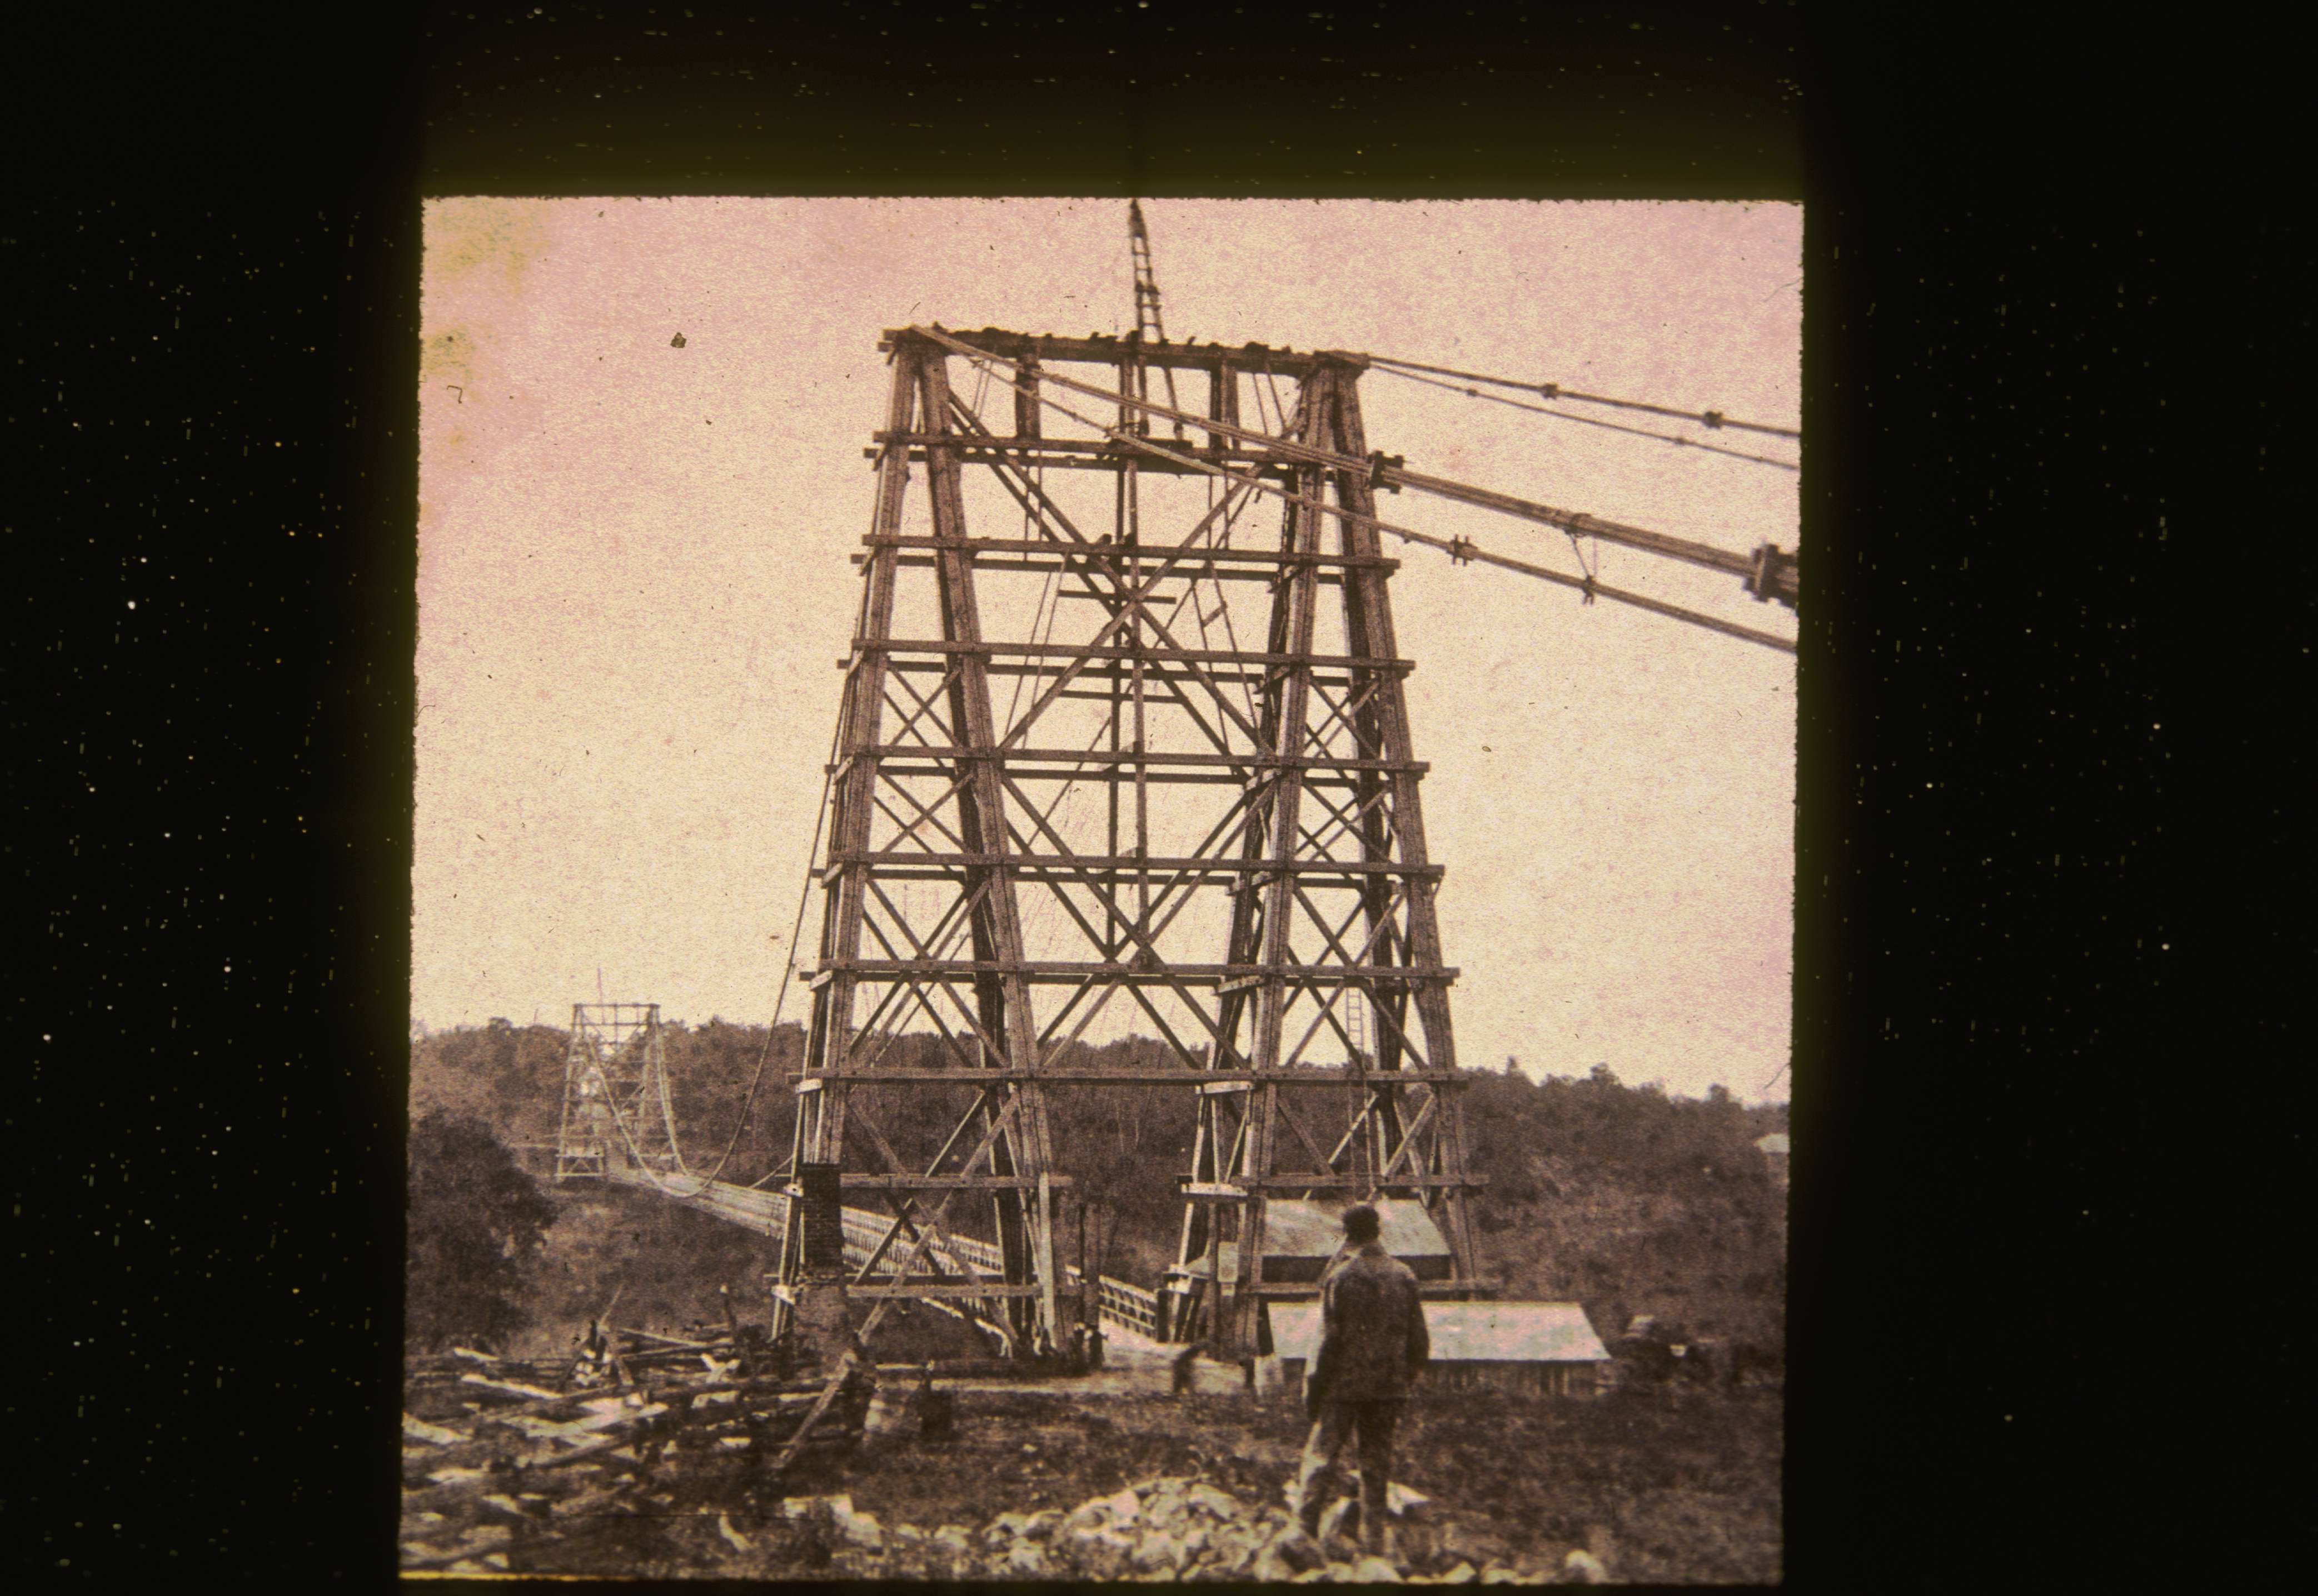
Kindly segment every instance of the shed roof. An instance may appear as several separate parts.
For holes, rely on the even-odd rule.
[[[1764,1152],[1773,1154],[1787,1154],[1791,1152],[1789,1134],[1785,1133],[1772,1133],[1756,1140],[1755,1145]]]
[[[1433,1361],[1605,1362],[1610,1358],[1579,1304],[1566,1302],[1433,1302],[1424,1306]],[[1282,1356],[1309,1358],[1316,1351],[1320,1323],[1320,1305],[1313,1301],[1270,1305],[1274,1349]]]

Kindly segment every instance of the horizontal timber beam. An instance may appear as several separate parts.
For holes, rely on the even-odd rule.
[[[847,1284],[847,1296],[856,1298],[969,1299],[979,1298],[1030,1297],[1041,1295],[1045,1288],[1038,1284],[967,1283],[948,1280],[939,1281],[864,1284]]]
[[[1133,339],[1096,334],[1082,338],[991,328],[967,331],[941,327],[944,336],[1007,360],[1116,366],[1132,361],[1147,368],[1215,372],[1226,369],[1298,380],[1323,367],[1362,370],[1366,361],[1343,353],[1299,352],[1253,343],[1238,345]],[[876,347],[883,354],[911,345],[935,351],[941,345],[912,328],[886,328]]]
[[[1501,1288],[1497,1282],[1479,1279],[1420,1280],[1417,1284],[1420,1296],[1430,1298],[1455,1297],[1471,1296],[1493,1296]],[[1268,1299],[1290,1298],[1316,1299],[1320,1292],[1319,1282],[1298,1283],[1267,1281],[1253,1288],[1253,1294]]]
[[[1296,982],[1370,982],[1384,987],[1456,981],[1460,972],[1455,967],[1433,966],[1294,964],[1182,964],[1141,969],[1119,962],[924,960],[861,960],[822,964],[812,979],[816,985],[842,971],[871,981],[893,977],[965,977],[978,974],[1018,974],[1035,983],[1056,984],[1095,979],[1141,983],[1179,982],[1188,985],[1208,985],[1228,981],[1257,982],[1271,975]]]
[[[1414,660],[1307,653],[1276,653],[1249,650],[1134,649],[1054,643],[960,642],[944,641],[856,638],[851,647],[858,653],[912,653],[957,656],[1117,659],[1155,659],[1161,661],[1328,667],[1406,673],[1414,669]]]
[[[977,574],[1084,575],[1089,561],[1065,558],[1038,559],[1027,556],[1008,559],[977,558],[974,562]],[[1205,582],[1275,585],[1277,574],[1265,569],[1203,565],[1196,569],[1181,567],[1166,573],[1167,578],[1184,578]],[[939,565],[937,554],[897,554],[894,563],[902,569],[930,569]],[[1114,595],[1070,593],[1063,596],[1078,601],[1092,600],[1115,605],[1120,601]],[[1342,572],[1324,571],[1314,578],[1320,587],[1341,587],[1344,579]],[[1138,579],[1159,574],[1158,565],[1146,563],[1125,568]],[[856,567],[864,563],[868,557],[856,553],[848,557]]]
[[[799,1090],[815,1089],[825,1084],[867,1085],[883,1083],[951,1081],[977,1088],[992,1081],[1036,1080],[1048,1084],[1181,1084],[1203,1086],[1267,1081],[1289,1085],[1383,1088],[1410,1084],[1465,1084],[1471,1079],[1468,1071],[1412,1069],[1372,1071],[1364,1077],[1338,1071],[1212,1071],[1177,1067],[1121,1070],[917,1069],[899,1068],[808,1073],[795,1078]]]
[[[1010,780],[1106,784],[1136,785],[1137,777],[1129,770],[1075,770],[1057,768],[1028,768],[1010,773]],[[1149,773],[1141,779],[1150,785],[1213,785],[1240,788],[1248,785],[1243,777],[1223,771],[1197,772],[1161,771]],[[943,766],[885,764],[880,772],[890,776],[949,780],[958,774],[954,768]],[[1307,776],[1301,784],[1308,790],[1316,787],[1332,790],[1355,790],[1359,785],[1352,777]],[[1105,701],[1108,695],[1087,695]]]
[[[915,758],[956,759],[996,758],[1010,766],[1022,763],[1111,764],[1125,766],[1170,766],[1219,767],[1234,769],[1366,770],[1415,774],[1425,774],[1431,767],[1424,762],[1332,756],[1281,756],[1260,753],[1229,754],[1094,749],[1008,748],[1003,749],[970,748],[952,745],[879,744],[855,749],[848,760],[902,756]],[[824,766],[825,775],[840,774],[844,766]]]
[[[1060,554],[1074,564],[1082,562],[1146,575],[1171,562],[1178,574],[1191,574],[1208,562],[1262,566],[1308,566],[1397,570],[1401,563],[1397,558],[1240,547],[1191,547],[1146,540],[1132,544],[1083,544],[1052,537],[1039,539],[919,536],[867,534],[861,539],[863,546],[934,550],[960,549],[971,551]]]
[[[1262,858],[1118,855],[1085,855],[1068,859],[1046,854],[916,853],[832,850],[823,882],[832,883],[838,871],[856,865],[966,868],[1003,868],[1013,872],[1072,873],[1092,870],[1178,872],[1261,877],[1278,874],[1370,875],[1423,879],[1441,879],[1446,868],[1440,865],[1410,865],[1388,862],[1307,859],[1283,861]]]
[[[1143,654],[1108,664],[1089,665],[1078,674],[1080,682],[1118,681],[1123,686],[1132,680],[1134,664],[1140,662],[1146,686],[1172,682],[1191,686],[1208,683],[1262,689],[1271,684],[1265,673],[1244,670],[1215,670],[1198,672],[1172,667],[1170,656],[1146,650]],[[986,674],[994,678],[1021,677],[1045,680],[1055,677],[1054,668],[1042,664],[993,663],[986,667]],[[888,671],[908,675],[942,677],[949,668],[940,661],[894,659],[888,661]],[[1358,686],[1346,673],[1315,671],[1309,678],[1313,686],[1341,691]],[[1058,695],[1062,698],[1090,698],[1109,701],[1109,690],[1072,690]],[[849,671],[858,667],[857,659],[840,659],[834,661],[837,669]]]
[[[985,1176],[882,1174],[846,1172],[840,1177],[842,1188],[909,1192],[917,1191],[1037,1189],[1043,1180],[1054,1188],[1067,1188],[1074,1183],[1070,1176],[1056,1173],[1045,1176]]]
[[[1140,461],[1140,453],[1133,445],[1107,438],[1072,438],[969,434],[953,431],[936,434],[878,430],[870,435],[876,444],[905,444],[914,448],[945,444],[964,453],[1050,452],[1098,455],[1107,454]],[[1192,446],[1184,453],[1227,462],[1295,465],[1302,463],[1275,451],[1259,448],[1218,448]]]
[[[1127,458],[1071,454],[1053,455],[975,451],[969,444],[957,450],[962,465],[1011,465],[1044,471],[1099,471],[1123,474],[1129,465]],[[1139,456],[1133,459],[1137,474],[1210,479],[1211,474],[1194,466],[1163,459]],[[1235,474],[1280,484],[1293,484],[1295,467],[1268,463],[1235,466]],[[928,457],[924,449],[911,449],[907,454],[912,462],[923,462]],[[865,448],[864,458],[876,460],[881,451]]]
[[[1188,1176],[1177,1177],[1183,1196],[1192,1199],[1238,1200],[1255,1191],[1343,1189],[1368,1192],[1386,1192],[1407,1188],[1441,1188],[1481,1189],[1488,1183],[1484,1178],[1470,1176],[1398,1174],[1381,1181],[1361,1175],[1282,1174],[1259,1178],[1252,1177],[1224,1182],[1199,1182]]]

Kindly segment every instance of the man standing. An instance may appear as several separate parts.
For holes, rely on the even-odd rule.
[[[1317,1538],[1327,1481],[1347,1439],[1356,1439],[1360,1474],[1361,1538],[1365,1551],[1383,1551],[1391,1439],[1411,1385],[1429,1359],[1429,1338],[1414,1272],[1387,1253],[1379,1241],[1380,1224],[1376,1208],[1361,1204],[1343,1214],[1345,1248],[1322,1284],[1322,1340],[1307,1387],[1307,1415],[1314,1422],[1298,1466],[1296,1497],[1298,1518],[1307,1537]]]

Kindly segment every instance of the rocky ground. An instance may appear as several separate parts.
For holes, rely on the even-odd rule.
[[[1349,1501],[1336,1502],[1314,1538],[1298,1529],[1284,1501],[1246,1501],[1205,1478],[1173,1475],[1146,1480],[1083,1502],[1070,1511],[1003,1511],[984,1525],[946,1524],[927,1530],[901,1521],[889,1525],[857,1505],[849,1493],[792,1501],[786,1505],[790,1520],[768,1538],[768,1574],[790,1572],[800,1553],[825,1576],[907,1580],[1111,1581],[1406,1583],[1604,1583],[1609,1572],[1599,1557],[1573,1547],[1555,1565],[1506,1557],[1491,1537],[1473,1534],[1418,1493],[1396,1487],[1385,1551],[1368,1555],[1358,1546],[1356,1511]],[[755,1542],[726,1520],[717,1532],[746,1556]]]
[[[909,1383],[888,1378],[854,1455],[786,1498],[671,1477],[642,1481],[596,1536],[532,1562],[536,1572],[690,1578],[1009,1581],[1090,1579],[1472,1583],[1565,1582],[1774,1583],[1779,1577],[1777,1391],[1557,1403],[1440,1395],[1416,1404],[1404,1426],[1388,1569],[1362,1557],[1340,1521],[1316,1547],[1292,1535],[1284,1495],[1303,1426],[1299,1412],[1235,1391],[1228,1370],[1209,1370],[1184,1400],[1125,1379],[1116,1394],[958,1381],[957,1432],[944,1440],[921,1438],[908,1412]]]

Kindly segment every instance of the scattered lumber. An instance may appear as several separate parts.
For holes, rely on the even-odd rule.
[[[873,1367],[849,1356],[825,1370],[815,1360],[780,1354],[746,1330],[689,1339],[616,1328],[604,1339],[603,1376],[617,1384],[573,1384],[576,1367],[497,1358],[472,1348],[406,1360],[401,1556],[405,1570],[445,1570],[470,1564],[522,1574],[562,1541],[644,1511],[657,1489],[723,1477],[777,1488],[840,1461],[860,1441],[876,1381]]]

